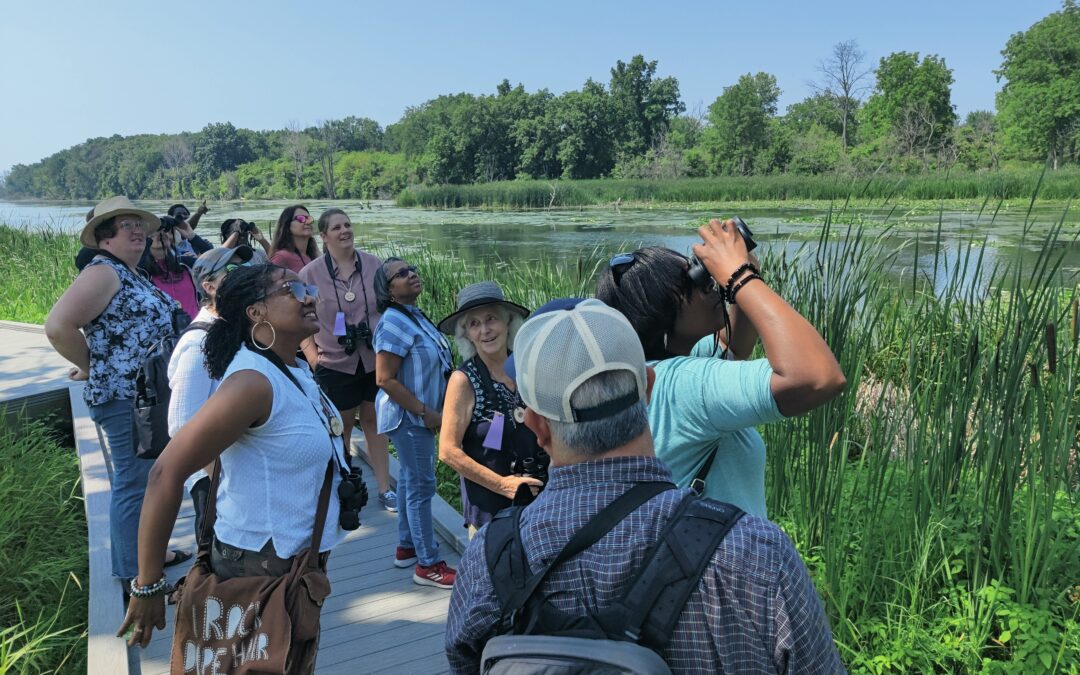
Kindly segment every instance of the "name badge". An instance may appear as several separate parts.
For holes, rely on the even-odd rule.
[[[338,336],[343,336],[346,334],[345,321],[345,314],[341,311],[336,312],[333,330],[333,335]]]

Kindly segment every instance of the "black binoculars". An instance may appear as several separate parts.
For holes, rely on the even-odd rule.
[[[356,351],[360,340],[370,349],[374,348],[372,341],[373,336],[372,332],[367,322],[364,321],[354,325],[346,325],[344,335],[338,337],[338,343],[343,345],[345,354],[350,355]]]
[[[354,467],[349,470],[348,475],[342,477],[342,481],[338,487],[338,495],[340,503],[339,525],[343,530],[352,531],[360,527],[359,511],[368,503],[368,491],[360,469]]]
[[[690,265],[688,271],[688,276],[695,287],[703,287],[712,282],[712,277],[701,261],[695,256],[690,257]],[[757,243],[753,240],[751,231],[744,221],[736,215],[732,219],[738,232],[742,237],[748,252],[757,247]]]
[[[539,480],[546,486],[548,479],[548,468],[550,464],[550,456],[540,448],[534,455],[516,459],[512,467],[513,473]],[[535,495],[529,486],[521,484],[513,500],[513,505],[527,505],[535,499]],[[537,492],[544,490],[542,485]]]

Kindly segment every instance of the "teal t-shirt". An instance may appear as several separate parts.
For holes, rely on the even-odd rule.
[[[709,336],[694,347],[693,356],[672,358],[653,363],[656,378],[648,408],[648,420],[653,434],[657,456],[666,463],[680,487],[686,487],[704,464],[710,451],[718,446],[719,450],[706,479],[705,496],[735,505],[752,515],[767,518],[764,486],[765,444],[754,427],[783,419],[771,392],[770,383],[773,372],[768,360],[731,361],[705,355],[712,353],[713,341]]]

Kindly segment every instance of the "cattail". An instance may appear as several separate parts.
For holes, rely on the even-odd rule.
[[[1056,345],[1056,328],[1054,322],[1048,322],[1045,327],[1045,334],[1048,356],[1048,363],[1049,371],[1052,375],[1056,373],[1057,350]]]

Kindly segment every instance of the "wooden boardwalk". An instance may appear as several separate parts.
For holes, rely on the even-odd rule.
[[[411,580],[412,568],[398,569],[391,564],[397,540],[396,515],[382,510],[374,497],[377,488],[369,467],[363,466],[372,500],[361,514],[363,525],[332,553],[328,565],[332,591],[322,613],[322,631],[317,673],[440,673],[449,671],[442,646],[449,591],[416,585]],[[157,633],[147,650],[125,649],[121,640],[113,636],[123,617],[119,583],[111,578],[108,531],[109,477],[107,450],[81,399],[81,385],[72,386],[66,379],[66,362],[52,351],[39,328],[0,323],[0,402],[22,401],[29,396],[63,399],[65,409],[70,409],[81,464],[89,534],[90,564],[90,603],[88,636],[88,674],[168,673],[173,620],[170,606],[166,630]],[[439,498],[433,506],[442,553],[449,564],[456,567],[465,538],[460,515]],[[190,501],[186,499],[173,532],[171,547],[194,550],[193,515]],[[174,581],[186,572],[186,566],[167,570]],[[391,457],[391,473],[396,476],[396,463]]]

